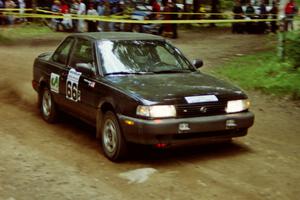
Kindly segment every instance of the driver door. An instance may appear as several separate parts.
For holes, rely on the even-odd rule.
[[[97,99],[96,98],[96,81],[95,77],[97,73],[96,62],[94,52],[93,43],[89,40],[81,38],[78,38],[74,47],[74,49],[70,57],[69,64],[70,70],[66,82],[66,99],[69,101],[75,102],[76,110],[82,119],[92,124],[96,122]]]

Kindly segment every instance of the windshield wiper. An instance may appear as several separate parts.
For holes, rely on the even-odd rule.
[[[181,70],[167,70],[153,71],[152,72],[157,74],[168,73],[183,73],[192,72],[189,70],[185,70],[179,69]]]
[[[153,72],[129,72],[121,71],[119,72],[114,72],[104,74],[106,75],[139,75],[151,73]]]

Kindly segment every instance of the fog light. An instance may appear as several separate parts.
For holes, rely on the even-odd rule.
[[[134,122],[130,120],[125,120],[125,122],[124,120],[125,124],[133,126],[131,125],[134,125]]]

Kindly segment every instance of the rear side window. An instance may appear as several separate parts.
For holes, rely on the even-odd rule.
[[[74,39],[70,38],[67,38],[59,47],[55,52],[53,55],[52,60],[58,63],[65,65],[67,64],[69,54],[71,50],[71,48],[74,42]]]

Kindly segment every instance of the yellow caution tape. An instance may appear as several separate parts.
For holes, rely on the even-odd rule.
[[[213,13],[201,12],[197,13],[187,12],[161,12],[143,11],[129,11],[131,12],[126,12],[127,16],[128,14],[139,13],[157,14],[164,15],[174,14],[181,15],[221,15],[219,16],[225,15],[232,16],[236,15],[240,15],[241,14],[227,13]],[[51,11],[38,8],[35,10],[38,12],[40,12],[52,14],[62,14],[60,13],[59,13]],[[11,8],[13,9],[5,8],[0,8],[0,12],[3,11],[19,11],[22,9],[16,8]],[[21,10],[30,11],[34,11],[34,9],[28,8],[24,9]],[[243,14],[246,16],[257,16],[257,14]],[[270,16],[275,15],[277,14],[263,14],[266,16]],[[122,13],[118,13],[116,14],[117,16]]]
[[[196,13],[190,12],[160,12],[144,11],[130,11],[132,12],[127,12],[127,14],[140,13],[154,14],[167,15],[171,14],[184,15],[207,15],[224,16],[237,16],[241,14],[229,13],[216,13],[200,12]],[[243,16],[257,16],[260,14],[243,14]],[[271,16],[276,15],[278,14],[262,14],[265,16]]]
[[[22,10],[27,11],[31,11],[34,9],[28,8],[21,9],[17,8],[0,8],[0,12],[3,11],[18,11]]]
[[[83,15],[76,15],[66,14],[69,16],[64,16],[60,13],[56,13],[56,15],[42,14],[26,13],[20,14],[22,13],[5,13],[3,14],[10,15],[14,15],[15,17],[30,18],[38,18],[59,19],[77,19],[86,20],[97,21],[108,22],[123,23],[144,24],[191,24],[196,23],[200,24],[213,23],[234,23],[255,22],[265,22],[280,21],[277,19],[221,19],[217,20],[213,19],[206,19],[184,20],[144,20],[124,19],[130,17],[129,15],[127,16],[105,16]]]
[[[51,11],[39,9],[36,9],[37,12],[39,12],[51,14],[62,14],[60,13],[59,13]]]
[[[90,18],[99,18],[97,17],[103,18],[107,18],[107,16],[103,16],[91,15],[80,15],[68,13],[67,15],[72,15],[74,17],[81,17],[82,19],[82,16]],[[119,15],[123,13],[117,13],[113,15],[110,15],[111,18],[122,19],[128,18],[131,16],[127,15]],[[64,15],[64,14],[56,12],[46,10],[38,9],[35,11],[40,12],[56,15]]]

